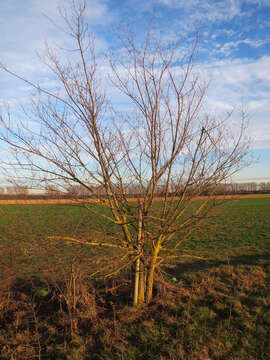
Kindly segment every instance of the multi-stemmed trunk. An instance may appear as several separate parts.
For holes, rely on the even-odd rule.
[[[153,294],[154,280],[155,273],[157,262],[157,257],[158,251],[155,249],[151,262],[150,267],[147,271],[144,267],[143,262],[139,259],[136,260],[135,267],[134,285],[133,294],[133,305],[135,306],[140,305],[145,303],[148,304],[151,302]]]
[[[144,240],[143,231],[143,219],[141,210],[139,210],[138,225],[137,248],[138,252],[138,256],[135,262],[134,269],[135,272],[134,277],[133,300],[133,305],[135,306],[146,303],[148,304],[152,301],[154,282],[154,277],[157,264],[158,255],[161,248],[159,241],[154,247],[150,262],[149,268],[145,262],[145,258],[143,252],[143,238]]]

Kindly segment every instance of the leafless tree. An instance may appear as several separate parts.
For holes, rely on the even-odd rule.
[[[97,216],[102,216],[113,224],[117,224],[121,230],[117,236],[100,241],[64,237],[60,239],[90,246],[107,247],[117,252],[117,259],[99,270],[106,276],[113,275],[128,267],[134,269],[133,298],[134,305],[152,300],[155,275],[178,257],[180,245],[200,224],[213,204],[211,196],[206,197],[198,202],[192,201],[204,193],[214,196],[216,187],[228,178],[243,165],[248,146],[244,138],[245,122],[244,115],[239,121],[239,132],[231,133],[228,119],[219,121],[204,114],[203,105],[206,88],[197,75],[194,63],[195,44],[188,53],[180,57],[178,49],[163,45],[161,41],[156,41],[150,29],[141,45],[126,31],[121,35],[122,47],[118,54],[109,57],[111,83],[126,97],[129,107],[127,114],[116,108],[107,99],[98,69],[93,40],[89,35],[85,17],[85,4],[73,3],[71,15],[62,11],[70,36],[76,43],[74,51],[64,58],[47,46],[45,59],[46,64],[60,84],[59,92],[50,91],[24,79],[37,93],[32,102],[32,112],[27,114],[28,118],[39,130],[33,130],[24,119],[20,124],[10,121],[11,113],[1,116],[1,138],[14,152],[14,163],[26,179],[30,178],[39,185],[45,180],[60,187],[79,185],[110,210],[110,215],[102,214],[87,202],[83,205]],[[2,64],[1,69],[14,76],[21,78]],[[135,189],[134,199],[130,199],[131,189]]]
[[[24,197],[28,195],[29,194],[29,190],[27,186],[19,185],[18,184],[16,185],[6,187],[6,193],[10,195],[13,195],[21,197],[23,196]]]
[[[45,184],[44,192],[46,196],[51,197],[58,197],[62,194],[61,193],[60,189],[56,186],[52,184],[47,184],[46,186]]]
[[[66,189],[66,193],[69,198],[73,198],[74,199],[79,198],[83,198],[87,197],[92,194],[91,193],[81,185],[79,185],[69,184]]]

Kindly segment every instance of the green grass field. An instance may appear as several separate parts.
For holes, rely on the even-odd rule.
[[[123,279],[107,282],[105,291],[99,283],[94,284],[86,277],[90,268],[100,266],[93,251],[80,245],[47,241],[47,235],[64,235],[82,237],[93,235],[101,228],[111,233],[117,230],[79,206],[69,205],[1,205],[0,236],[0,359],[26,359],[35,358],[53,359],[270,359],[270,198],[232,200],[218,207],[214,217],[208,219],[202,228],[188,239],[179,250],[180,260],[176,267],[168,270],[171,276],[166,285],[161,282],[156,289],[156,299],[150,307],[135,310],[128,306],[129,300],[125,285],[128,281],[123,274]],[[70,306],[73,294],[70,282],[76,280],[78,302],[76,309]],[[105,211],[93,204],[97,211]]]

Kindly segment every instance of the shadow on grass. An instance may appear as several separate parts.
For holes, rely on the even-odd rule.
[[[205,344],[213,337],[213,333],[218,334],[218,342],[212,342],[208,349],[217,353],[223,345],[223,356],[218,358],[243,359],[248,358],[248,352],[253,351],[254,358],[265,359],[268,347],[267,338],[269,323],[267,312],[269,287],[262,288],[257,276],[245,291],[245,298],[239,299],[239,294],[233,291],[237,284],[225,282],[223,286],[208,294],[208,283],[204,284],[205,290],[194,295],[186,288],[188,292],[183,292],[182,284],[179,294],[174,292],[169,293],[168,288],[164,288],[162,293],[158,293],[157,300],[148,308],[136,310],[124,308],[126,304],[130,304],[129,279],[123,285],[123,279],[117,281],[88,283],[86,278],[81,287],[79,282],[75,295],[80,299],[75,308],[72,304],[74,293],[65,301],[72,282],[43,280],[37,276],[29,278],[15,278],[9,287],[10,298],[1,309],[0,324],[0,359],[23,359],[42,358],[50,360],[59,359],[158,359],[161,353],[167,358],[177,359],[180,351],[183,359],[191,359],[195,348],[200,353],[204,351]],[[196,261],[180,264],[176,270],[180,275],[190,272],[198,272],[225,265],[270,265],[270,252],[259,254],[251,254],[232,257],[228,260]],[[240,358],[237,353],[242,345],[242,337],[249,337],[251,347]],[[177,340],[172,347],[171,340],[174,336]],[[225,347],[227,343],[230,346],[228,352]],[[233,293],[233,297],[226,295]],[[255,313],[258,309],[262,312]]]
[[[180,275],[184,273],[188,273],[202,271],[206,271],[212,268],[218,267],[224,265],[232,265],[230,266],[245,265],[249,266],[258,265],[270,265],[270,252],[266,252],[262,254],[256,254],[242,255],[231,257],[226,258],[228,259],[221,260],[217,259],[209,260],[199,260],[188,262],[178,264],[176,268],[172,271],[171,275]]]

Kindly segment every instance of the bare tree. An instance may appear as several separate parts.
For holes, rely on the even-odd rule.
[[[17,185],[14,185],[6,187],[6,193],[10,195],[13,195],[21,197],[25,197],[29,194],[29,190],[27,186],[20,185],[16,184]]]
[[[9,112],[1,117],[2,128],[1,139],[14,150],[14,162],[23,175],[40,185],[44,179],[60,187],[79,185],[110,210],[110,215],[99,213],[87,202],[83,205],[97,216],[102,216],[121,229],[117,235],[102,241],[65,237],[61,239],[90,246],[107,247],[117,251],[117,260],[99,270],[106,276],[111,276],[128,267],[134,269],[133,296],[134,305],[151,302],[155,275],[178,257],[180,245],[200,224],[213,204],[211,195],[197,202],[192,201],[206,192],[213,196],[218,185],[227,179],[242,166],[248,144],[244,140],[244,116],[240,120],[239,132],[235,136],[230,130],[228,120],[218,121],[204,114],[202,107],[207,87],[199,81],[193,62],[195,46],[184,56],[179,57],[178,49],[166,47],[148,31],[143,43],[139,46],[133,37],[126,32],[121,35],[122,48],[119,56],[110,56],[110,77],[113,84],[126,98],[129,104],[129,110],[127,114],[118,109],[113,109],[106,96],[98,70],[93,41],[89,35],[85,18],[85,4],[73,3],[71,16],[62,11],[70,36],[76,43],[74,52],[64,59],[47,46],[45,62],[59,82],[61,91],[52,92],[24,79],[37,93],[32,103],[33,107],[31,114],[27,113],[28,118],[37,125],[39,130],[35,131],[28,127],[26,119],[20,124],[9,121],[11,116]],[[1,69],[19,78],[2,64]],[[133,188],[135,199],[129,198]]]
[[[87,189],[86,189],[81,185],[79,185],[69,184],[66,189],[66,193],[69,198],[71,198],[75,199],[79,197],[82,198],[87,197],[90,195],[91,195]]]
[[[44,192],[46,196],[51,197],[58,197],[62,194],[61,193],[60,189],[56,186],[52,184],[47,184],[44,189]]]

